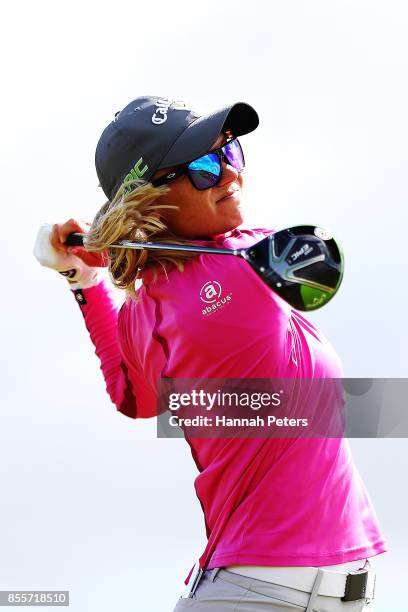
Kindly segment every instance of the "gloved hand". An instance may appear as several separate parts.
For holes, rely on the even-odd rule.
[[[72,290],[88,288],[99,284],[105,275],[101,269],[107,265],[107,258],[105,254],[88,252],[82,247],[67,247],[65,241],[68,235],[73,232],[87,233],[90,225],[71,220],[63,224],[45,224],[39,228],[34,247],[34,255],[41,265],[55,270],[67,278]]]

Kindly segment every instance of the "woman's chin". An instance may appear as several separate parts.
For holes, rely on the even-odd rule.
[[[243,208],[241,203],[240,201],[229,211],[228,220],[229,220],[232,227],[229,229],[234,229],[243,223],[244,219]]]

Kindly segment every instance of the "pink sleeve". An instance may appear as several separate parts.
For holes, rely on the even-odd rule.
[[[137,405],[125,359],[123,355],[118,337],[118,318],[120,314],[120,310],[114,301],[112,292],[104,280],[96,286],[86,289],[79,289],[73,291],[76,300],[79,305],[96,352],[101,364],[101,368],[106,384],[107,391],[112,401],[120,412],[131,418],[137,418]]]

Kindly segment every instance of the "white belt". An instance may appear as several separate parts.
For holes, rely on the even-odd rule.
[[[366,561],[355,561],[335,566],[315,567],[281,567],[259,566],[230,566],[223,568],[233,573],[295,589],[310,593],[312,591],[319,569],[324,571],[321,582],[317,592],[318,595],[343,598],[346,593],[346,584],[348,576],[362,573],[362,566]],[[372,571],[368,561],[364,571],[367,575],[364,597],[370,599],[374,597],[375,579],[375,572]]]

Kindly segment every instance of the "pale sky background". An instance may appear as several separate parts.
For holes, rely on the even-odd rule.
[[[193,2],[59,2],[40,1],[10,3],[3,8],[0,47],[2,61],[1,128],[4,263],[3,270],[2,390],[3,394],[0,445],[2,502],[0,506],[0,589],[70,589],[73,612],[171,611],[182,589],[182,580],[205,544],[201,510],[193,489],[195,470],[187,445],[181,440],[156,440],[155,422],[135,422],[117,414],[104,390],[104,383],[78,308],[62,277],[40,267],[31,254],[38,225],[74,217],[90,220],[104,200],[94,169],[94,151],[98,136],[116,112],[138,95],[151,94],[189,101],[198,110],[209,111],[242,99],[259,110],[260,128],[241,140],[247,157],[246,197],[248,224],[276,228],[304,222],[330,226],[343,246],[347,268],[341,290],[329,305],[310,316],[339,351],[348,377],[408,377],[405,277],[408,138],[408,4],[403,1],[349,0]],[[375,505],[391,550],[378,558],[378,612],[403,609],[406,568],[406,527],[408,447],[407,439],[351,440],[355,458]]]

